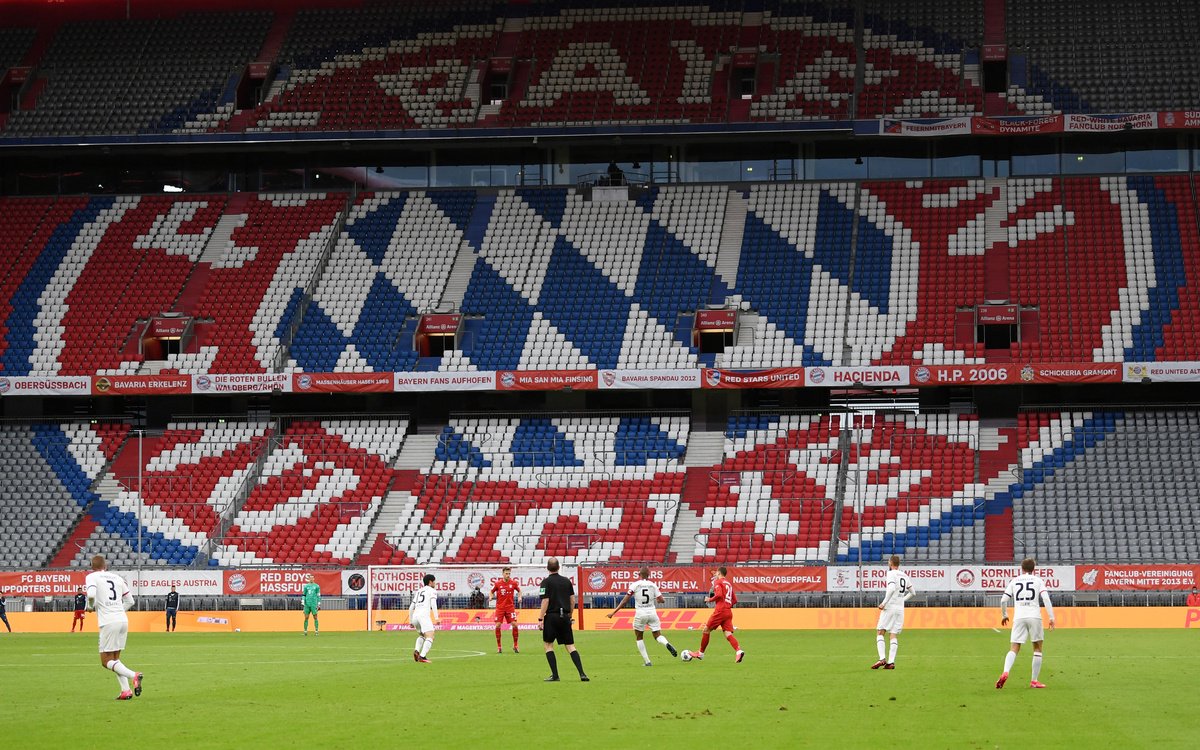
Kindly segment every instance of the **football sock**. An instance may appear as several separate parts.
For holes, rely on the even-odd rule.
[[[1037,681],[1039,677],[1042,664],[1042,652],[1036,652],[1032,658],[1032,680]]]
[[[705,632],[702,636],[700,648],[701,653],[705,652],[709,643],[710,637],[709,633]]]
[[[319,621],[315,616],[313,620],[314,624],[314,631],[319,634]]]
[[[498,624],[495,628],[495,636],[497,647],[498,649],[502,647],[501,636],[501,629]]]
[[[570,654],[572,660],[578,672],[581,676],[584,675],[581,658],[578,651],[571,651]]]
[[[636,641],[637,648],[644,662],[648,662],[649,659],[644,640]]]
[[[304,620],[304,631],[306,634],[308,630],[308,626],[309,622],[307,616]]]
[[[117,679],[122,693],[129,692],[130,690],[130,685],[128,680],[129,679],[122,675],[118,675]]]
[[[665,647],[670,647],[670,643],[666,637],[662,635],[660,635],[656,638],[656,642]]]
[[[558,677],[556,656],[555,652],[551,650],[552,651],[547,651],[545,655],[550,667],[552,676]]]
[[[425,640],[423,636],[418,635],[415,642],[414,650],[419,654],[423,647]]]
[[[1015,662],[1017,654],[1010,650],[1007,654],[1005,660],[1003,672],[1007,673],[1011,671],[1012,667]]]
[[[885,638],[881,635],[877,635],[877,647],[878,659],[882,661],[885,659],[886,653]]]
[[[136,677],[136,672],[126,667],[123,663],[117,660],[112,663],[112,670],[124,677],[132,679],[132,678]]]
[[[511,625],[512,631],[513,645],[514,649],[518,647],[519,635],[519,630],[515,622]]]
[[[731,646],[735,651],[740,650],[739,644],[736,638],[732,632],[726,632],[726,637]]]
[[[427,656],[432,647],[433,643],[433,638],[426,638],[420,650],[420,656],[423,658]]]
[[[898,649],[898,639],[891,639],[890,644],[890,650],[888,660],[889,663],[893,663],[895,662]]]

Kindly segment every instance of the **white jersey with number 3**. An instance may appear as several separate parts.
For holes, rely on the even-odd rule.
[[[656,601],[661,594],[656,584],[648,580],[640,580],[631,587],[629,592],[637,615],[649,615],[656,614]]]
[[[100,628],[116,622],[128,622],[126,611],[126,600],[131,607],[133,599],[125,579],[120,575],[107,571],[96,571],[87,575],[85,582],[87,597],[93,601],[97,616],[97,624]]]
[[[1043,580],[1033,574],[1023,573],[1008,583],[1004,591],[1005,596],[1009,597],[1015,604],[1013,619],[1041,619],[1041,603],[1044,595],[1048,599],[1047,589]]]

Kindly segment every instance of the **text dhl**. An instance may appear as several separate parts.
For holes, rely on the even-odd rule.
[[[698,629],[703,627],[711,613],[707,610],[678,610],[674,611],[659,611],[660,621],[663,629],[679,629],[693,627]],[[597,614],[590,614],[586,624],[588,629],[601,630],[631,629],[634,616],[634,611],[622,610],[610,620],[605,616]]]

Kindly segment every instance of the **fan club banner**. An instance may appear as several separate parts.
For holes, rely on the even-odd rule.
[[[1001,593],[1008,582],[1022,573],[1019,565],[1003,566],[962,565],[958,566],[903,566],[902,571],[909,577],[918,593],[925,591],[937,591],[986,592]],[[881,591],[886,587],[887,565],[874,564],[866,567],[836,566],[825,569],[828,583],[826,591],[834,592]],[[1076,589],[1076,566],[1066,565],[1038,566],[1034,574],[1043,578],[1048,589],[1070,591]]]
[[[729,570],[729,579],[738,593],[784,593],[826,590],[825,568],[818,566],[738,566]],[[715,567],[668,567],[651,567],[649,580],[655,583],[663,593],[685,593],[706,592],[711,589]],[[580,573],[580,589],[583,594],[623,594],[639,579],[637,567],[619,568],[584,568]]]
[[[1189,382],[1200,381],[1200,362],[1150,362],[1134,363],[1126,362],[1123,368],[1123,381],[1133,383],[1149,381],[1168,382]]]
[[[1148,591],[1153,590],[1191,590],[1198,587],[1197,581],[1200,576],[1200,565],[1154,565],[1148,566],[1100,565],[1094,566],[1080,565],[1075,567],[1077,576],[1076,589],[1082,591],[1099,590],[1103,591],[1126,590]]]
[[[702,378],[700,369],[647,369],[643,370],[599,370],[599,388],[603,390],[610,389],[697,389],[701,387]]]
[[[580,570],[580,588],[582,594],[622,594],[628,592],[633,584],[639,579],[638,569],[633,567],[603,567]],[[651,569],[650,580],[656,584],[663,593],[675,593],[707,591],[710,587],[711,573],[704,568],[696,567],[656,567]]]
[[[409,372],[395,373],[395,382],[394,387],[397,392],[454,391],[490,391],[495,390],[496,377],[493,371],[477,372]]]
[[[369,591],[374,597],[407,595],[421,586],[423,577],[427,574],[435,575],[434,586],[440,594],[451,596],[468,596],[476,588],[480,588],[485,594],[489,593],[494,582],[503,576],[499,564],[486,566],[394,566],[371,567],[366,572],[369,583]],[[545,567],[531,566],[512,566],[511,577],[518,582],[523,595],[536,595],[542,581],[548,574]],[[573,580],[576,574],[576,567],[564,565],[560,570],[561,574]]]
[[[87,396],[92,394],[92,379],[88,376],[1,376],[0,381],[0,396],[17,395],[32,395],[36,396],[47,395],[57,396],[66,395],[76,395]]]
[[[960,117],[901,119],[886,118],[878,121],[877,130],[881,136],[932,137],[959,135],[1025,135],[1067,132],[1096,132],[1101,133],[1161,129],[1200,129],[1200,111],[1166,111],[1162,112],[1107,114],[1073,114],[1042,116]],[[863,127],[872,128],[871,123],[863,123]]]
[[[556,371],[530,370],[528,371],[498,371],[496,378],[496,390],[505,391],[582,390],[598,390],[597,370],[566,370]]]
[[[312,575],[324,595],[343,595],[343,575],[341,571],[269,570],[224,570],[223,589],[225,594],[236,596],[259,596],[300,595],[309,575]]]
[[[251,373],[249,374],[202,374],[193,376],[193,393],[254,393],[293,392],[293,377],[285,373]]]
[[[111,375],[107,376],[92,376],[92,395],[159,395],[188,394],[192,393],[193,384],[191,375]]]
[[[1020,384],[1024,383],[1065,384],[1165,381],[1200,382],[1200,362],[1114,362],[1106,363],[1067,363],[829,367],[788,367],[745,370],[706,368],[603,370],[531,370],[527,371],[332,373],[66,376],[0,376],[0,396],[224,394],[228,393],[360,393],[484,391],[526,391],[622,389],[746,389],[818,387],[829,388]]]
[[[797,388],[805,385],[805,371],[803,367],[791,367],[789,368],[774,368],[750,371],[742,370],[707,369],[703,371],[703,388],[710,389],[775,388]]]
[[[806,385],[813,387],[850,387],[865,386],[882,387],[907,386],[910,378],[909,367],[905,366],[881,367],[811,367],[806,370]]]
[[[395,386],[393,373],[345,373],[293,373],[293,392],[312,393],[374,393],[393,392]]]
[[[1130,379],[1124,371],[1125,367],[1120,363],[1052,364],[941,365],[917,366],[911,368],[911,383],[918,386],[965,385],[1039,384],[1094,383],[1115,383]],[[1200,368],[1194,377],[1200,380]]]

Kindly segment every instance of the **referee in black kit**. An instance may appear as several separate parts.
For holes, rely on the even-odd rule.
[[[588,682],[589,678],[584,672],[580,656],[575,647],[572,626],[575,601],[575,596],[571,580],[558,573],[560,567],[557,558],[549,558],[547,565],[549,575],[542,581],[539,592],[541,600],[539,623],[541,623],[545,654],[551,670],[551,675],[544,681],[551,682],[560,681],[554,647],[555,640],[566,648],[579,674],[581,681]]]

